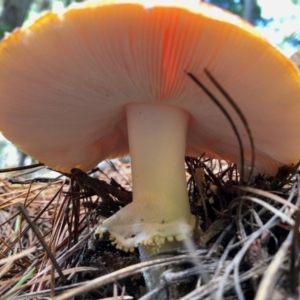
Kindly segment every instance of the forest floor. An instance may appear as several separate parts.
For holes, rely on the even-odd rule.
[[[94,236],[94,230],[101,219],[108,217],[131,201],[131,176],[130,163],[116,161],[107,163],[104,170],[96,169],[88,174],[79,171],[69,176],[57,173],[48,178],[47,172],[40,175],[41,169],[45,170],[44,166],[25,169],[2,170],[0,185],[0,300],[13,299],[157,299],[160,290],[167,290],[168,298],[189,300],[200,299],[298,299],[299,277],[299,229],[300,221],[297,166],[282,167],[276,176],[271,178],[261,175],[254,176],[246,187],[237,182],[237,171],[235,166],[201,157],[197,159],[186,158],[187,185],[192,213],[197,217],[200,233],[183,249],[177,249],[166,257],[155,254],[150,262],[140,262],[138,251],[126,252],[117,249],[111,244],[108,233],[101,238]],[[166,270],[161,277],[161,285],[151,292],[146,292],[142,271],[162,264],[166,265]]]

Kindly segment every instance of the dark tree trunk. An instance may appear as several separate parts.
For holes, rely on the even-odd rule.
[[[47,10],[50,10],[52,6],[52,1],[50,0],[38,0],[40,1],[35,1],[35,3],[37,7],[37,11],[40,12]]]
[[[19,156],[20,154],[19,160],[19,164],[18,164],[20,167],[25,165],[25,161],[27,157],[28,156],[24,153],[20,151],[19,152]]]
[[[26,18],[31,4],[34,0],[4,0],[2,14],[1,12],[0,20],[0,24],[3,29],[5,29],[1,31],[12,31],[13,29],[22,25]]]
[[[254,20],[255,1],[256,0],[244,0],[244,4],[243,17],[244,19],[253,24]]]

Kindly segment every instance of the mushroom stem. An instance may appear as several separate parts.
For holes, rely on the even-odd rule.
[[[171,105],[144,103],[131,103],[126,106],[130,155],[131,155],[133,191],[133,202],[108,219],[104,221],[97,233],[108,230],[119,248],[130,249],[142,245],[158,248],[166,242],[181,241],[188,235],[192,233],[194,225],[194,219],[191,215],[187,191],[184,161],[186,142],[186,135],[189,118],[189,114],[183,110]]]
[[[129,146],[131,158],[133,191],[134,203],[138,205],[142,204],[144,208],[148,208],[155,213],[152,217],[159,223],[167,222],[179,218],[189,221],[190,217],[190,210],[187,192],[184,164],[186,141],[186,134],[189,116],[185,111],[174,106],[157,104],[141,104],[136,103],[126,106],[129,141]]]
[[[132,104],[127,106],[127,117],[129,137],[129,144],[131,157],[134,205],[143,206],[142,210],[146,213],[147,217],[151,215],[152,221],[157,223],[168,222],[178,219],[190,223],[191,216],[187,193],[184,160],[187,126],[189,117],[187,113],[180,109],[168,105],[142,104]],[[160,283],[160,275],[165,271],[166,267],[157,267],[144,272],[144,277],[148,291],[154,290]],[[150,260],[153,253],[149,247],[142,245],[139,248],[141,261]],[[180,242],[165,240],[159,251],[165,251],[182,246]],[[155,297],[160,300],[167,299],[165,290]]]

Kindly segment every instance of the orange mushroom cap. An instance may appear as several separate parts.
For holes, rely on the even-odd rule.
[[[14,31],[3,40],[0,46],[0,129],[5,137],[13,142],[23,151],[49,166],[68,172],[75,167],[88,170],[105,158],[121,156],[128,153],[127,128],[124,108],[127,103],[146,102],[174,105],[188,112],[191,117],[187,133],[186,154],[197,157],[203,153],[233,161],[238,161],[238,144],[227,120],[202,91],[183,71],[191,72],[222,100],[221,96],[202,71],[206,68],[215,77],[238,104],[248,121],[255,141],[256,157],[256,170],[273,173],[279,165],[295,162],[299,159],[300,142],[297,130],[300,125],[300,76],[294,65],[262,37],[249,24],[234,16],[208,4],[182,0],[156,1],[106,1],[88,2],[71,6],[61,14],[46,13],[31,25]],[[250,146],[247,138],[244,142],[247,164],[250,159]],[[232,109],[224,102],[225,108],[234,115]],[[241,124],[238,117],[234,116],[237,127]],[[240,128],[241,136],[246,132]]]

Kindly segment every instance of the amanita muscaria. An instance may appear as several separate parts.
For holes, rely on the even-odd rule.
[[[234,99],[248,121],[255,143],[256,157],[255,170],[274,174],[278,166],[296,162],[300,155],[300,78],[297,69],[291,62],[272,46],[250,25],[233,15],[207,4],[183,0],[153,0],[115,1],[103,0],[72,5],[61,14],[47,12],[31,25],[17,30],[5,37],[0,46],[0,131],[23,151],[49,166],[68,173],[74,167],[88,171],[103,159],[122,156],[130,153],[132,162],[133,202],[102,223],[100,231],[109,230],[120,248],[131,248],[141,245],[159,246],[167,241],[180,240],[194,229],[194,219],[191,215],[187,193],[184,163],[184,155],[197,156],[203,153],[237,163],[239,157],[238,143],[228,121],[197,85],[186,75],[185,71],[192,73],[215,94],[232,116],[244,141],[246,164],[250,163],[250,145],[239,118],[205,74],[204,69],[208,70]]]

